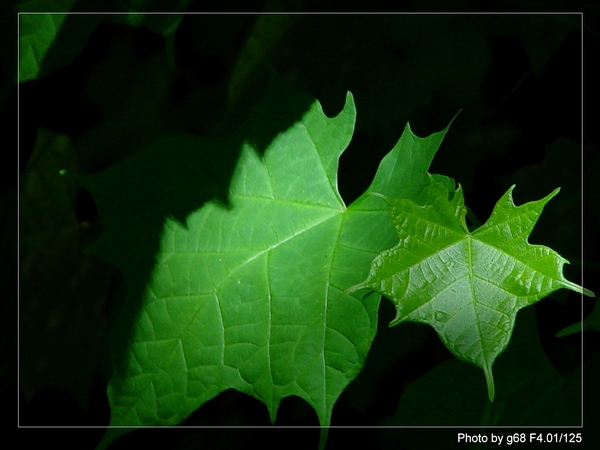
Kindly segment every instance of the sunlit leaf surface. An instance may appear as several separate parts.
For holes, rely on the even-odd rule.
[[[298,395],[314,407],[322,425],[328,425],[336,398],[361,369],[376,331],[379,296],[343,295],[344,290],[366,278],[373,257],[398,242],[390,217],[390,205],[378,196],[417,199],[428,182],[426,170],[446,130],[421,140],[407,128],[395,148],[384,158],[369,190],[347,208],[337,190],[338,158],[349,143],[354,125],[355,109],[351,94],[338,117],[326,118],[318,102],[276,84],[239,134],[230,139],[210,140],[185,135],[164,140],[100,174],[81,178],[81,182],[94,193],[106,230],[92,250],[123,270],[131,283],[128,303],[124,308],[113,345],[114,371],[109,387],[112,425],[178,424],[203,403],[231,387],[264,401],[274,421],[279,403],[285,396]],[[223,197],[228,171],[238,154],[225,203],[211,199]]]
[[[396,306],[397,314],[391,325],[406,321],[422,322],[433,326],[448,349],[458,357],[483,368],[487,381],[489,399],[494,399],[493,361],[506,347],[510,339],[517,311],[538,301],[558,289],[564,288],[592,296],[591,292],[565,279],[562,273],[562,268],[566,260],[549,248],[539,245],[530,245],[527,241],[546,203],[559,192],[558,188],[544,198],[518,207],[514,205],[511,194],[514,186],[499,200],[489,220],[470,234],[465,221],[466,211],[460,186],[449,201],[448,186],[432,180],[424,207],[405,199],[393,200],[393,219],[400,241],[397,246],[383,252],[375,258],[368,279],[350,290],[369,288],[390,298]]]

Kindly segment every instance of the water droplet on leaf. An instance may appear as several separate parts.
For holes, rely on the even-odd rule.
[[[434,315],[436,321],[441,322],[446,322],[449,318],[450,317],[449,314],[441,311],[436,311]]]

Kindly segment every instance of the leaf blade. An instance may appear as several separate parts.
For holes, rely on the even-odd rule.
[[[280,400],[293,394],[302,397],[315,409],[322,425],[330,424],[332,408],[343,389],[360,371],[376,331],[379,294],[361,298],[344,291],[364,278],[375,255],[398,242],[390,218],[390,205],[370,192],[397,190],[411,196],[427,183],[426,171],[444,133],[428,138],[409,137],[427,150],[418,155],[400,141],[382,163],[370,189],[358,200],[346,208],[337,190],[337,162],[353,133],[355,110],[351,94],[347,94],[345,109],[335,118],[326,118],[318,102],[300,97],[275,80],[265,100],[238,134],[229,140],[182,139],[176,146],[165,141],[127,159],[102,174],[79,178],[95,195],[106,230],[93,250],[121,268],[134,286],[116,327],[112,346],[115,371],[108,387],[114,425],[175,424],[225,389],[233,388],[264,401],[274,421]],[[237,147],[240,152],[229,187],[229,206],[214,201],[198,202],[190,192],[219,192],[192,181],[204,176],[208,185],[214,184],[209,175],[221,157],[234,155]],[[161,235],[154,254],[147,250],[151,228]],[[178,206],[173,200],[188,197],[192,207]],[[197,157],[216,154],[214,161]],[[158,223],[149,228],[149,220]]]
[[[461,188],[448,200],[446,185],[432,179],[424,207],[408,200],[394,200],[393,216],[400,241],[397,246],[381,253],[374,261],[368,279],[355,288],[369,288],[390,298],[396,307],[397,315],[390,326],[406,321],[421,322],[432,326],[448,348],[454,355],[483,369],[487,382],[489,399],[493,400],[495,393],[492,371],[493,361],[508,345],[518,310],[538,301],[557,289],[564,288],[585,292],[582,288],[566,280],[562,274],[562,267],[566,260],[549,248],[528,243],[527,239],[547,202],[557,194],[557,189],[541,200],[516,207],[512,199],[512,188],[499,200],[488,222],[470,234],[465,223],[466,210]]]

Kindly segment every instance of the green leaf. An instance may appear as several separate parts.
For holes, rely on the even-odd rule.
[[[383,160],[369,190],[347,208],[337,190],[338,159],[352,137],[355,117],[354,99],[348,93],[343,111],[335,118],[326,118],[318,102],[275,83],[243,128],[233,138],[213,140],[185,135],[160,141],[99,174],[79,178],[95,195],[105,231],[92,250],[123,270],[130,283],[130,295],[116,326],[113,344],[113,373],[108,390],[112,413],[111,425],[177,424],[211,398],[231,387],[265,402],[273,422],[282,399],[293,394],[305,399],[316,411],[321,425],[329,425],[334,401],[362,367],[376,330],[379,295],[342,296],[343,291],[366,277],[373,257],[397,242],[387,202],[373,194],[417,199],[428,181],[426,171],[447,129],[421,140],[407,128],[396,146]],[[227,189],[228,205],[211,199],[222,197]],[[111,429],[104,445],[120,432]]]
[[[67,14],[45,12],[47,13],[28,13],[19,15],[19,82],[23,82],[37,77],[40,72],[43,62],[66,18]],[[69,12],[76,0],[61,0],[56,3],[52,3],[45,1],[34,1],[20,2],[17,7],[20,12],[45,10],[50,11],[58,11]]]
[[[154,11],[166,8],[173,12],[184,11],[191,0],[180,0],[166,4],[160,1],[144,0],[128,0],[118,1],[114,11],[131,12],[126,14],[102,14],[70,15],[74,11],[81,11],[81,8],[94,8],[94,4],[85,4],[71,0],[28,0],[17,3],[16,9],[24,14],[19,14],[19,82],[23,82],[43,76],[69,64],[82,51],[94,29],[104,21],[124,25],[145,27],[153,32],[164,35],[171,47],[174,33],[182,18],[182,14],[147,14],[143,12],[132,12],[136,10]]]
[[[374,259],[370,273],[366,281],[352,288],[349,293],[366,287],[389,297],[396,306],[397,315],[390,325],[406,321],[414,321],[431,325],[451,352],[461,359],[472,363],[483,369],[487,382],[489,399],[493,400],[495,391],[492,370],[493,361],[507,347],[518,310],[536,302],[558,289],[565,288],[591,296],[591,292],[565,279],[562,273],[562,267],[566,260],[547,247],[528,244],[527,239],[547,202],[559,192],[558,188],[543,199],[515,207],[512,198],[513,185],[499,201],[487,222],[470,234],[465,223],[466,210],[460,185],[449,200],[447,185],[433,180],[427,190],[427,197],[423,207],[408,199],[390,200],[393,206],[393,219],[400,241],[397,246],[383,252]]]
[[[90,230],[77,220],[75,212],[75,185],[59,175],[59,167],[74,168],[76,159],[71,140],[67,137],[40,128],[32,158],[20,178],[19,211],[20,289],[19,293],[20,319],[19,335],[20,339],[19,369],[21,386],[28,397],[41,388],[49,386],[68,392],[85,407],[92,382],[102,358],[102,343],[105,332],[105,320],[102,312],[113,268],[97,258],[83,254],[82,250],[92,239]]]
[[[133,14],[124,15],[123,18],[127,24],[134,26],[144,26],[148,29],[156,33],[166,36],[173,34],[176,30],[183,17],[182,14],[173,14],[173,12],[185,11],[192,0],[178,0],[174,1],[156,0],[118,0],[117,4],[122,10],[126,11],[137,12]],[[159,11],[166,11],[168,14],[155,14]],[[147,12],[153,12],[154,14],[147,14]]]

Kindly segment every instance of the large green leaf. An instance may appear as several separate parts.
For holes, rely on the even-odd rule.
[[[543,199],[515,207],[511,193],[514,186],[500,199],[488,221],[474,232],[469,232],[465,221],[466,211],[460,186],[449,201],[448,196],[448,185],[432,180],[424,207],[406,199],[389,200],[393,205],[393,218],[400,240],[399,245],[383,252],[374,259],[370,273],[366,281],[348,290],[350,293],[366,287],[390,298],[396,306],[397,314],[391,325],[406,321],[426,323],[434,327],[446,346],[458,357],[482,368],[486,376],[489,399],[493,400],[495,392],[492,371],[493,360],[507,347],[518,310],[536,302],[558,289],[564,288],[592,296],[591,292],[565,279],[562,273],[562,268],[566,260],[548,247],[528,244],[527,239],[547,202],[559,192],[558,188]]]
[[[393,150],[384,158],[369,190],[347,208],[337,190],[338,159],[352,137],[356,109],[349,93],[343,110],[336,118],[326,118],[318,102],[276,84],[242,130],[230,139],[211,140],[185,135],[161,141],[100,174],[82,177],[80,181],[93,192],[106,230],[92,250],[123,270],[130,282],[130,295],[115,328],[113,374],[110,383],[111,425],[177,424],[201,405],[226,389],[233,388],[264,401],[274,421],[279,403],[285,396],[298,395],[314,407],[322,425],[328,425],[336,398],[361,369],[376,331],[379,296],[341,296],[342,291],[366,278],[372,258],[398,241],[390,217],[390,206],[373,192],[396,198],[417,198],[428,181],[426,170],[446,131],[422,139],[414,136],[408,127]],[[210,199],[222,196],[228,188],[228,205]],[[119,431],[111,430],[104,443],[109,442]]]

